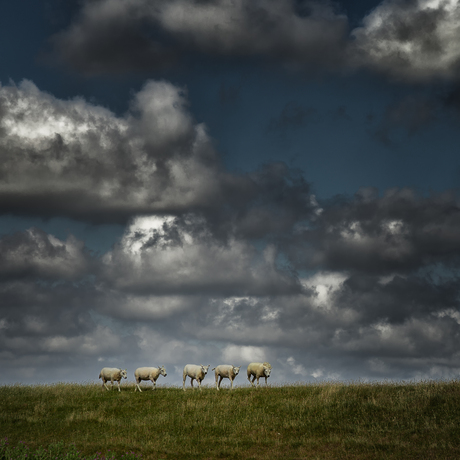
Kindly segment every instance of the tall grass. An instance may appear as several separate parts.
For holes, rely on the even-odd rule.
[[[102,391],[99,385],[62,384],[39,386],[0,386],[0,437],[8,437],[10,444],[22,442],[34,449],[61,441],[72,444],[84,455],[111,451],[118,459],[128,450],[142,455],[143,459],[271,459],[370,459],[439,459],[460,458],[460,382],[453,381],[398,384],[332,383],[253,388],[222,389],[219,393],[213,388],[203,388],[203,391],[161,386],[155,391],[134,392],[134,385],[123,385],[121,391]]]

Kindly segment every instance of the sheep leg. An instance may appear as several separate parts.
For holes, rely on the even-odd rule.
[[[152,379],[153,386],[153,390],[156,390],[156,380]]]
[[[229,379],[231,383],[231,390],[233,390],[233,380],[230,376]]]
[[[223,379],[223,376],[220,376],[218,387],[219,390],[220,388],[220,386]]]

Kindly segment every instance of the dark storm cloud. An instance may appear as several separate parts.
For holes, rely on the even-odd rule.
[[[206,307],[202,307],[196,317],[187,314],[181,336],[223,343],[237,355],[242,353],[245,347],[263,350],[273,357],[295,355],[301,364],[303,377],[323,375],[324,363],[328,369],[333,361],[336,378],[346,378],[351,375],[367,378],[379,378],[397,375],[402,378],[412,378],[416,376],[447,377],[454,375],[460,364],[458,351],[460,326],[459,306],[457,297],[458,280],[447,279],[438,283],[420,276],[398,277],[386,281],[360,274],[349,277],[323,273],[304,281],[310,288],[304,293],[286,296],[215,299]]]
[[[32,228],[26,231],[3,236],[0,240],[0,259],[1,263],[0,282],[1,299],[0,315],[5,341],[20,336],[30,336],[30,344],[33,350],[33,338],[37,339],[37,350],[42,345],[41,340],[54,335],[66,337],[87,333],[93,326],[88,314],[96,293],[91,278],[97,271],[97,262],[85,247],[84,243],[71,236],[65,242],[36,228]]]
[[[64,243],[36,230],[3,237],[0,243],[6,273],[11,265],[11,275],[0,282],[3,303],[0,309],[0,357],[4,365],[21,362],[24,366],[13,371],[19,376],[35,358],[46,369],[50,357],[75,359],[77,353],[84,362],[111,362],[116,357],[139,361],[153,355],[163,363],[182,365],[181,359],[219,361],[271,360],[290,378],[346,378],[360,374],[363,378],[402,377],[450,377],[459,366],[458,345],[460,322],[458,291],[458,210],[454,195],[422,197],[409,190],[389,191],[382,198],[373,190],[362,190],[355,198],[326,204],[313,215],[308,229],[297,226],[288,248],[290,257],[296,251],[304,266],[319,265],[323,271],[300,275],[279,265],[283,247],[274,241],[259,250],[246,239],[233,236],[225,242],[215,236],[204,218],[190,215],[179,218],[171,216],[140,217],[132,221],[119,244],[102,258],[103,270],[99,270],[98,261],[88,262],[84,247],[71,239]],[[58,267],[74,266],[76,270],[62,276]],[[305,241],[314,246],[309,260]]]
[[[85,74],[94,75],[114,72],[119,73],[127,73],[135,71],[143,71],[164,70],[178,64],[181,53],[162,30],[153,28],[147,17],[142,18],[135,11],[134,3],[127,3],[123,12],[110,11],[110,6],[98,8],[94,3],[86,7],[69,29],[54,36],[49,40],[59,58],[74,69]],[[50,55],[42,53],[41,58],[45,61],[53,59]]]
[[[206,213],[206,219],[214,235],[224,237],[229,234],[244,239],[249,239],[279,236],[289,231],[297,223],[315,215],[317,208],[317,204],[311,192],[310,184],[306,180],[300,171],[291,169],[284,163],[275,163],[265,164],[258,169],[245,175],[243,180],[237,180],[232,186],[225,189],[226,202],[224,206],[214,208],[212,212]]]
[[[11,278],[22,278],[57,279],[74,280],[91,273],[93,262],[90,254],[82,242],[71,236],[64,242],[36,228],[32,228],[26,231],[4,236],[0,241],[0,279]]]
[[[336,12],[333,3],[308,1],[296,2],[280,2],[272,0],[243,1],[215,0],[207,2],[183,0],[157,0],[153,1],[141,0],[130,2],[123,0],[101,0],[84,3],[81,11],[67,29],[54,36],[51,41],[57,55],[70,66],[86,73],[120,72],[146,70],[157,70],[171,65],[180,58],[185,60],[192,51],[213,55],[244,56],[262,55],[288,63],[307,63],[311,70],[319,68],[336,68],[342,59],[347,31],[347,18]]]
[[[381,198],[373,189],[363,189],[351,199],[337,200],[324,207],[323,212],[311,227],[299,231],[288,251],[295,265],[299,267],[317,267],[336,270],[354,270],[384,274],[391,271],[403,272],[439,263],[457,265],[460,253],[460,238],[457,230],[460,223],[460,210],[458,198],[454,193],[433,194],[429,196],[421,196],[409,189],[389,189]],[[304,251],[297,250],[303,245]]]
[[[458,279],[447,278],[443,280],[435,281],[429,277],[419,276],[396,277],[385,281],[375,277],[358,274],[351,277],[344,282],[342,288],[337,291],[335,301],[342,308],[352,309],[355,315],[353,324],[340,328],[333,342],[337,346],[341,346],[348,354],[365,359],[371,364],[377,360],[382,364],[387,363],[392,369],[385,372],[395,371],[407,375],[414,372],[414,368],[423,373],[437,362],[446,369],[458,367],[458,340],[459,324]],[[405,367],[412,360],[409,373]],[[377,372],[385,373],[384,368]]]
[[[98,261],[93,259],[82,243],[71,236],[66,241],[62,241],[37,229],[30,230],[4,236],[0,240],[0,257],[1,263],[0,288],[0,363],[3,369],[8,369],[8,376],[3,380],[10,382],[21,381],[26,382],[49,381],[49,372],[53,373],[53,379],[72,380],[80,381],[87,378],[87,374],[82,375],[82,369],[101,367],[97,360],[105,356],[111,357],[116,349],[118,356],[136,353],[138,340],[134,337],[123,337],[119,330],[94,319],[94,314],[102,296],[94,284]],[[94,378],[98,376],[94,368]]]
[[[455,0],[445,2],[421,0],[413,2],[398,0],[383,2],[367,15],[360,26],[349,33],[347,18],[330,2],[279,2],[272,0],[245,1],[215,0],[207,2],[190,0],[154,1],[98,0],[85,2],[69,27],[52,38],[54,52],[68,65],[82,72],[90,74],[149,70],[154,71],[168,67],[179,61],[184,63],[191,53],[202,53],[215,56],[259,56],[287,63],[290,67],[316,72],[326,69],[353,69],[365,67],[397,79],[411,81],[426,81],[439,78],[458,79],[460,56],[457,45],[460,36],[459,11]]]
[[[229,174],[221,167],[219,158],[208,137],[204,125],[194,124],[186,106],[187,101],[182,90],[166,82],[149,81],[134,97],[130,112],[123,117],[117,117],[107,109],[92,105],[81,99],[63,101],[41,91],[30,82],[0,88],[0,152],[2,159],[0,167],[0,210],[4,213],[38,215],[46,217],[63,216],[94,222],[125,222],[135,214],[168,213],[180,214],[195,209],[215,216],[215,224],[224,227],[223,218],[230,214],[235,224],[248,233],[254,233],[292,225],[292,220],[309,212],[308,185],[298,178],[283,165],[271,165],[249,174]]]

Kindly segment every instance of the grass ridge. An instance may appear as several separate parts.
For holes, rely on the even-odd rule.
[[[207,386],[202,391],[163,386],[154,391],[147,387],[142,393],[134,392],[134,384],[122,384],[122,391],[102,391],[99,384],[8,385],[0,387],[0,437],[7,437],[13,446],[23,440],[32,450],[66,440],[66,445],[74,444],[83,455],[90,456],[95,452],[110,453],[119,458],[128,451],[141,455],[144,460],[192,458],[207,459],[307,459],[366,459],[371,458],[394,459],[439,459],[460,458],[460,382],[455,381],[397,382],[330,382],[262,387],[258,389],[238,387],[231,391],[226,388],[219,392]]]

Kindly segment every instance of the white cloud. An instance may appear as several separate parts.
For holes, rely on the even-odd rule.
[[[347,275],[341,272],[318,272],[312,276],[301,280],[303,286],[314,291],[314,295],[312,299],[313,306],[329,309],[334,306],[334,298],[333,300],[334,293],[341,289],[343,282],[347,279]]]
[[[241,363],[259,362],[265,362],[267,359],[267,352],[264,347],[231,345],[227,345],[222,351],[222,360],[226,363],[237,365],[241,365]]]
[[[379,5],[367,16],[363,20],[363,26],[354,30],[355,46],[358,51],[357,55],[363,64],[384,72],[395,78],[419,81],[425,81],[437,78],[449,79],[458,77],[459,71],[460,51],[458,45],[460,37],[460,9],[458,0],[418,0],[414,2],[406,2],[395,0],[386,0]]]
[[[231,291],[238,293],[252,292],[257,294],[277,290],[291,290],[296,288],[296,281],[277,268],[275,247],[268,246],[261,252],[246,241],[232,238],[224,242],[217,240],[207,228],[205,220],[196,220],[185,222],[174,221],[170,216],[165,216],[161,219],[157,216],[135,218],[127,229],[119,245],[103,257],[107,279],[119,289],[140,290],[158,293],[198,293],[209,292],[224,293]]]
[[[296,375],[303,376],[301,377],[305,377],[309,374],[305,367],[301,364],[297,364],[295,359],[291,356],[286,361],[291,371],[292,372]],[[311,374],[314,376],[316,375]]]

